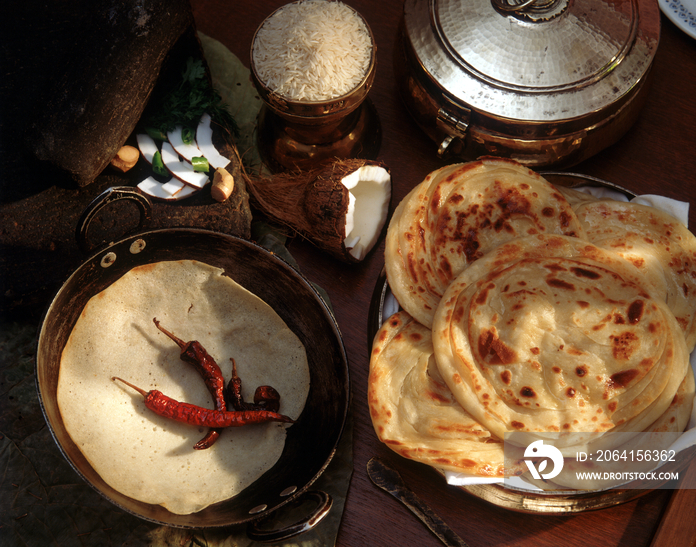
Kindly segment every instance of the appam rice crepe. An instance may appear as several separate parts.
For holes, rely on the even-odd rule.
[[[505,477],[503,442],[494,436],[459,405],[439,373],[434,360],[431,331],[416,321],[407,312],[401,311],[390,316],[375,336],[371,355],[368,385],[368,400],[373,426],[379,439],[401,456],[441,469],[489,477]]]
[[[572,432],[643,431],[668,409],[690,366],[683,334],[670,309],[634,267],[619,256],[574,237],[539,235],[516,240],[500,246],[469,266],[450,284],[436,312],[433,329],[433,344],[439,371],[461,406],[500,439],[508,432],[527,432],[527,440],[544,439],[544,432]],[[569,439],[566,448],[573,449],[577,434]]]
[[[213,409],[213,400],[195,368],[180,359],[180,347],[154,326],[153,318],[184,341],[198,340],[218,364],[228,382],[232,371],[231,357],[235,359],[246,400],[253,400],[254,389],[261,385],[272,385],[281,395],[280,412],[297,420],[308,396],[310,377],[304,345],[270,306],[213,267],[196,261],[170,261],[136,267],[87,303],[62,353],[57,395],[60,411],[69,435],[104,481],[123,494],[147,503],[159,504],[176,514],[190,514],[237,494],[275,464],[283,449],[288,424],[269,423],[224,429],[216,443],[207,450],[193,450],[193,446],[208,430],[159,417],[144,406],[143,397],[128,387],[111,380],[115,375],[147,391],[156,389],[177,400]]]
[[[387,277],[394,295],[404,309],[425,326],[431,327],[435,310],[447,286],[465,267],[499,245],[516,238],[539,234],[554,234],[584,237],[582,227],[567,200],[553,185],[531,170],[512,160],[499,158],[484,158],[467,163],[448,165],[431,173],[403,199],[392,216],[386,237],[385,262]]]
[[[581,203],[575,210],[589,240],[595,245],[612,251],[627,259],[645,275],[655,287],[659,289],[683,330],[689,352],[696,348],[696,238],[685,225],[664,211],[642,204],[605,199]]]

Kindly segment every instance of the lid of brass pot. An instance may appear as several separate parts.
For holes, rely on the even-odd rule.
[[[405,102],[416,120],[439,147],[437,153],[473,157],[488,154],[512,157],[530,166],[569,165],[579,162],[618,140],[635,120],[647,90],[651,65],[659,42],[660,16],[657,4],[649,0],[427,0],[404,0],[403,51],[397,51],[397,77],[404,80],[400,86]]]

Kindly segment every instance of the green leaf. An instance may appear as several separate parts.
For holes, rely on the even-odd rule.
[[[239,129],[236,139],[236,144],[246,167],[253,171],[263,171],[263,165],[256,142],[256,121],[263,104],[255,87],[250,79],[250,70],[222,43],[198,31],[198,36],[201,42],[206,60],[210,70],[214,89],[219,93],[225,106],[231,113]]]
[[[215,122],[219,124],[232,135],[238,135],[238,126],[217,92],[210,84],[206,76],[205,68],[202,61],[189,58],[185,69],[182,73],[182,81],[164,97],[158,109],[145,120],[145,125],[160,133],[165,134],[177,125],[182,125],[187,130],[194,134],[198,124],[204,113],[208,113]]]
[[[201,60],[194,60],[191,58],[187,58],[187,65],[182,75],[183,81],[193,82],[198,79],[201,79],[205,77],[205,69]]]

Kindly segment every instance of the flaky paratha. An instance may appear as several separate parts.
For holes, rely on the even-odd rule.
[[[642,431],[666,411],[688,370],[688,354],[681,329],[667,306],[635,268],[617,255],[574,237],[538,235],[505,243],[466,268],[450,285],[437,310],[433,328],[433,343],[439,370],[460,404],[497,437],[516,431],[529,433],[528,439],[543,438],[543,432],[561,433],[619,431]]]
[[[577,455],[565,458],[561,473],[550,481],[536,480],[528,474],[523,475],[526,481],[545,490],[598,490],[620,486],[633,480],[639,480],[639,474],[654,470],[661,463],[669,467],[670,456],[669,449],[681,436],[690,419],[694,399],[695,385],[693,371],[690,367],[674,398],[665,412],[641,433],[616,446],[611,452],[600,460],[596,456],[582,460],[578,459]],[[659,458],[653,457],[641,459],[636,454],[647,452],[659,454]],[[655,482],[647,479],[645,488],[655,488]],[[620,440],[625,434],[619,432]],[[673,461],[680,462],[676,456]],[[629,472],[634,475],[623,474]]]
[[[559,185],[555,188],[563,195],[574,210],[581,205],[588,202],[593,202],[599,199],[593,195],[580,189]]]
[[[683,330],[689,351],[693,350],[696,345],[696,237],[679,221],[667,213],[653,207],[636,203],[610,200],[599,200],[581,203],[576,210],[589,240],[596,245],[616,253],[630,261],[661,291]]]
[[[495,437],[460,406],[441,377],[435,363],[430,330],[414,320],[402,310],[391,316],[377,333],[372,348],[368,386],[368,401],[373,425],[378,438],[399,455],[440,469],[488,477],[505,477],[503,441]]]
[[[385,250],[386,273],[393,293],[403,308],[424,325],[430,328],[435,310],[447,286],[466,266],[506,241],[535,234],[555,234],[584,237],[582,228],[570,205],[559,191],[538,174],[512,160],[493,158],[484,158],[477,161],[446,166],[429,174],[398,206],[389,224]]]
[[[60,411],[68,433],[98,474],[115,490],[140,501],[161,505],[178,514],[189,514],[237,494],[278,461],[284,445],[288,424],[272,423],[225,429],[215,444],[207,450],[193,450],[193,446],[207,431],[160,417],[144,407],[143,397],[124,385],[111,381],[116,375],[147,391],[156,389],[177,400],[213,408],[212,398],[195,368],[180,359],[180,348],[154,326],[153,317],[182,340],[198,340],[221,367],[227,381],[231,375],[231,358],[235,359],[245,398],[252,401],[255,387],[271,384],[281,395],[280,412],[298,419],[307,398],[310,378],[306,354],[301,342],[269,305],[211,266],[193,261],[172,261],[136,267],[87,303],[67,342],[61,360],[57,394]]]

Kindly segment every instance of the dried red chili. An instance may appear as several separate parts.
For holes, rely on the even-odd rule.
[[[290,417],[266,410],[229,411],[211,410],[200,406],[178,401],[157,390],[146,391],[118,377],[112,377],[113,381],[117,380],[129,386],[140,393],[145,399],[145,406],[152,411],[161,416],[180,422],[192,425],[215,428],[238,427],[245,425],[272,422],[295,423]]]
[[[224,378],[220,368],[214,359],[207,352],[200,343],[196,340],[185,342],[161,326],[157,319],[153,317],[153,321],[157,328],[178,344],[181,350],[180,358],[195,367],[203,379],[214,400],[216,410],[225,410],[226,406],[224,394]]]
[[[242,382],[237,373],[235,358],[231,358],[230,360],[232,364],[232,375],[225,392],[225,396],[229,410],[244,410],[245,403],[243,399],[242,390]]]
[[[227,410],[224,391],[224,378],[219,366],[197,340],[186,342],[180,339],[172,333],[161,326],[157,319],[153,317],[153,322],[158,329],[179,345],[181,352],[180,358],[193,366],[199,372],[214,400],[215,409],[219,411]],[[210,429],[203,438],[194,445],[193,449],[200,450],[210,448],[220,436],[220,430]]]
[[[238,376],[235,359],[231,357],[232,367],[232,376],[228,384],[225,392],[225,396],[228,406],[228,410],[268,410],[274,412],[278,412],[280,405],[280,394],[271,386],[258,386],[254,395],[254,403],[249,403],[244,401],[242,393],[242,382],[240,377]]]
[[[254,403],[245,402],[242,395],[242,383],[237,373],[235,360],[231,359],[233,367],[232,377],[226,389],[221,368],[197,340],[185,342],[169,331],[161,326],[157,318],[152,319],[158,329],[179,345],[181,352],[180,358],[193,366],[199,372],[214,400],[215,410],[221,412],[228,411],[233,412],[258,411],[278,413],[280,406],[280,394],[272,386],[259,386],[256,390],[254,396]],[[205,436],[193,446],[197,450],[207,449],[215,443],[221,433],[220,428],[214,428],[209,430]]]
[[[278,412],[280,405],[280,394],[272,386],[260,386],[255,390],[254,399],[255,406],[274,412]]]

